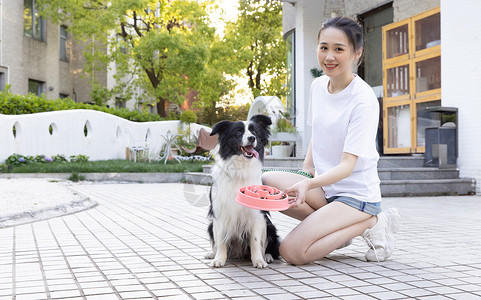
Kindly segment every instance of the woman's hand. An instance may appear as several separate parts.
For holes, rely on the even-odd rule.
[[[309,183],[310,179],[306,179],[299,182],[288,188],[283,192],[288,195],[288,202],[290,207],[297,207],[301,205],[301,204],[305,202],[306,195],[309,189],[310,184]],[[294,196],[289,196],[289,194],[293,195]]]

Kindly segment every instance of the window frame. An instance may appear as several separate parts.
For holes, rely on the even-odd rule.
[[[28,81],[28,93],[30,93],[34,94],[38,96],[41,96],[44,92],[45,94],[45,82],[29,78]],[[31,88],[31,84],[37,84],[37,91],[35,92],[31,91],[30,86]]]
[[[69,62],[67,50],[67,45],[68,37],[67,26],[63,25],[60,25],[59,28],[59,57],[60,61]],[[62,47],[63,44],[63,49]]]
[[[24,0],[24,6],[23,10],[24,14],[24,36],[40,41],[45,42],[45,20],[40,16],[35,4],[35,0]],[[26,28],[25,20],[30,18],[31,24],[31,28],[29,29]],[[31,13],[30,15],[26,14],[25,9],[30,9]],[[38,30],[33,28],[36,28],[38,25]]]

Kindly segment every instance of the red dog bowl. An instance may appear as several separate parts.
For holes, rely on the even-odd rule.
[[[240,187],[235,198],[236,202],[244,206],[260,210],[271,211],[280,211],[285,210],[289,208],[288,199],[287,195],[273,187],[261,185],[251,185],[253,186]]]

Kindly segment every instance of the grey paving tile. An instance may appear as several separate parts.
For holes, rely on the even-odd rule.
[[[89,300],[144,299],[224,299],[228,298],[263,299],[474,299],[481,298],[481,245],[478,240],[481,227],[478,215],[481,210],[481,197],[428,197],[383,199],[385,207],[398,207],[402,215],[396,250],[388,261],[379,263],[366,262],[363,257],[367,247],[360,238],[356,238],[351,246],[334,252],[323,259],[304,266],[292,266],[277,260],[264,270],[254,269],[249,261],[229,261],[224,268],[212,269],[204,255],[211,250],[206,231],[206,219],[207,207],[193,207],[185,198],[183,184],[87,184],[73,185],[75,190],[90,197],[100,204],[96,208],[72,215],[0,230],[0,298],[10,299],[14,293],[18,299],[85,299]],[[285,236],[298,222],[278,213],[273,213],[272,218],[281,236]],[[462,215],[462,219],[452,217]]]

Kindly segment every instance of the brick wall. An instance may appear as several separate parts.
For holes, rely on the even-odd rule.
[[[393,2],[394,18],[394,22],[396,22],[413,16],[439,6],[440,4],[440,0],[394,0]]]
[[[458,107],[458,120],[459,146],[458,165],[461,177],[476,178],[477,194],[481,193],[481,118],[481,87],[480,83],[481,75],[481,31],[481,18],[478,17],[481,10],[481,0],[464,0],[461,6],[458,1],[441,0],[441,38],[442,42],[441,51],[442,79],[442,105]]]

